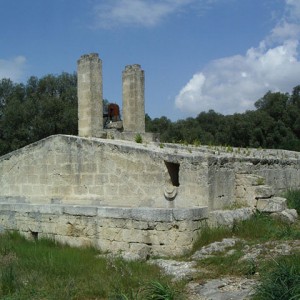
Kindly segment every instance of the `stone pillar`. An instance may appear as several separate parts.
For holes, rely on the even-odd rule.
[[[123,88],[123,125],[124,131],[143,133],[145,132],[145,112],[144,89],[144,72],[139,64],[135,64],[124,67],[125,69],[122,74]]]
[[[78,131],[79,136],[84,137],[100,137],[103,130],[103,112],[102,67],[102,62],[96,53],[91,53],[93,54],[82,55],[77,63],[78,65],[77,75],[78,83]]]

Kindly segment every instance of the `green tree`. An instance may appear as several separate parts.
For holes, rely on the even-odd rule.
[[[76,74],[62,73],[60,76],[48,75],[40,79],[36,77],[30,77],[26,85],[20,84],[14,84],[9,80],[2,80],[0,83],[0,97],[1,101],[0,114],[0,154],[3,154],[53,134],[57,134],[61,133],[68,134],[77,134],[77,117],[78,113],[77,102],[77,78]]]

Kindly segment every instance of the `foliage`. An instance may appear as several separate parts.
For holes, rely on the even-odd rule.
[[[285,300],[300,299],[300,254],[297,254],[286,257],[282,257],[272,261],[266,267],[262,276],[262,280],[261,284],[257,286],[255,294],[253,298],[255,300],[267,300],[278,299]]]
[[[173,122],[165,116],[152,119],[147,113],[145,117],[146,131],[160,134],[161,143],[171,142],[190,144],[197,146],[201,145],[231,145],[228,152],[234,147],[277,148],[300,151],[300,84],[293,89],[292,94],[268,91],[262,98],[257,100],[255,104],[255,110],[229,115],[223,115],[212,110],[201,112],[195,118],[191,117]],[[77,105],[77,78],[76,74],[63,73],[57,76],[49,75],[39,78],[31,76],[26,84],[12,82],[9,78],[0,80],[0,155],[7,153],[53,134],[66,134],[77,135],[78,110]]]
[[[77,78],[76,74],[63,73],[58,76],[48,75],[40,79],[36,77],[30,77],[26,84],[15,84],[11,81],[7,79],[0,79],[0,155],[11,151],[54,134],[77,134],[77,110]]]
[[[179,143],[185,142],[189,144],[198,144],[198,141],[205,145],[231,145],[232,147],[277,148],[300,151],[300,85],[295,87],[291,95],[278,92],[268,92],[260,99],[255,104],[256,110],[225,116],[212,110],[205,112],[200,112],[196,118],[189,118],[173,122],[164,116],[160,118],[151,119],[147,114],[146,118],[146,130],[152,132],[156,132],[160,133],[162,142],[174,142]],[[232,148],[228,148],[229,153]]]

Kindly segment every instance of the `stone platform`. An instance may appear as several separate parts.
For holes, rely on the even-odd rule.
[[[191,250],[194,242],[198,235],[202,225],[208,214],[207,207],[184,209],[180,208],[176,209],[140,207],[136,208],[124,207],[110,207],[54,204],[36,204],[21,202],[17,199],[10,199],[6,202],[4,198],[0,204],[0,222],[2,229],[19,231],[23,235],[31,239],[47,238],[76,247],[92,246],[105,252],[120,253],[129,252],[138,256],[172,256],[181,255]]]

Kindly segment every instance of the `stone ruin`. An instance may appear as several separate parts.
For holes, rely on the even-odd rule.
[[[91,53],[93,54],[83,55],[78,61],[78,133],[80,137],[114,138],[118,139],[133,140],[137,134],[141,135],[143,141],[154,141],[158,139],[157,135],[145,132],[145,123],[144,76],[144,72],[139,64],[130,65],[126,66],[122,74],[123,117],[122,128],[122,132],[114,129],[105,131],[103,121],[103,103],[102,70],[102,62],[97,53]]]
[[[181,255],[191,250],[194,242],[201,233],[201,228],[208,223],[215,226],[222,224],[231,225],[235,219],[246,219],[256,210],[291,219],[295,212],[286,209],[286,200],[279,196],[288,189],[300,188],[300,153],[282,150],[230,149],[225,147],[193,146],[185,146],[174,144],[161,144],[153,139],[153,135],[145,133],[144,112],[144,74],[139,65],[127,66],[123,73],[123,132],[104,130],[102,121],[102,80],[101,61],[96,54],[83,55],[78,62],[79,136],[59,135],[52,136],[0,157],[0,230],[17,230],[29,238],[47,237],[74,246],[93,246],[104,251],[116,253],[132,253],[142,258],[151,255],[168,256]],[[144,143],[135,143],[134,138],[136,133],[142,134]],[[240,207],[234,211],[229,208]]]

